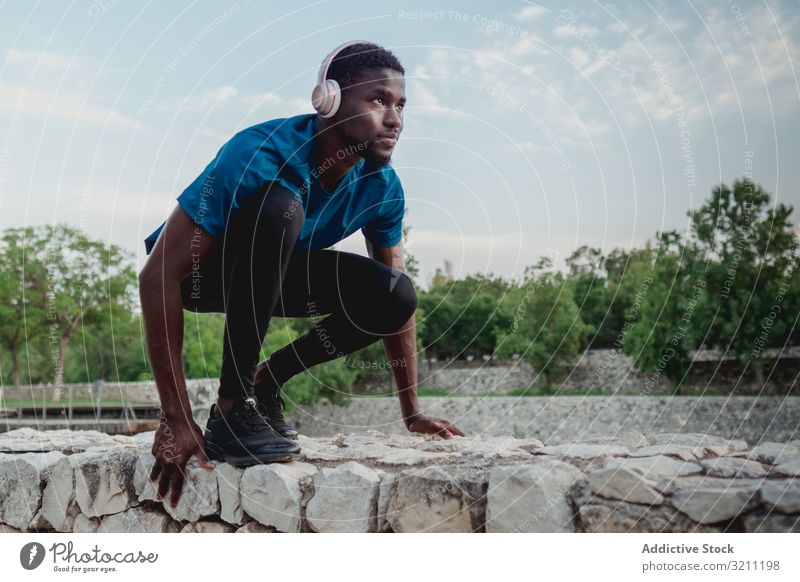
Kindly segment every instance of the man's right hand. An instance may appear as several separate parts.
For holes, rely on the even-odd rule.
[[[212,471],[216,466],[208,460],[205,451],[205,440],[202,430],[192,419],[170,419],[162,415],[161,420],[155,434],[153,446],[151,452],[155,456],[155,461],[149,477],[151,481],[158,480],[157,494],[156,499],[160,501],[165,498],[171,485],[172,489],[171,498],[171,506],[176,507],[181,494],[185,476],[185,467],[190,458],[195,454],[201,467]]]
[[[176,506],[180,497],[184,479],[184,468],[192,455],[196,455],[201,466],[207,469],[215,468],[205,455],[205,440],[202,432],[190,416],[183,416],[190,408],[183,371],[182,350],[184,325],[181,281],[195,269],[212,248],[215,238],[197,225],[179,204],[169,216],[139,276],[139,291],[148,353],[162,409],[161,421],[155,435],[152,451],[156,461],[149,477],[151,481],[159,480],[157,499],[163,499],[172,486],[172,507]]]

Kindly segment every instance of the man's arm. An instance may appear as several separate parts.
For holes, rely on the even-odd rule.
[[[192,455],[196,455],[200,464],[206,468],[214,468],[205,455],[203,433],[193,420],[183,370],[182,354],[183,334],[183,307],[180,289],[180,283],[210,250],[215,239],[193,222],[181,207],[177,206],[169,217],[148,259],[139,275],[139,288],[146,341],[150,363],[161,401],[162,415],[154,440],[152,453],[156,458],[151,475],[152,480],[159,478],[158,497],[164,497],[172,483],[172,504],[176,505],[183,485],[183,468]]]
[[[407,322],[400,327],[397,333],[384,337],[384,347],[392,367],[393,375],[397,386],[403,419],[410,432],[436,433],[445,438],[452,438],[453,434],[465,436],[460,430],[445,420],[427,417],[420,411],[417,398],[418,369],[416,355],[416,338],[415,315],[412,315]],[[400,272],[405,272],[405,262],[402,239],[398,244],[391,247],[377,247],[365,238],[368,253],[371,258]],[[395,365],[397,361],[406,365]]]

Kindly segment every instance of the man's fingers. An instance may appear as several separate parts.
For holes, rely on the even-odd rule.
[[[165,497],[168,490],[173,471],[172,467],[167,467],[163,472],[160,479],[159,484],[157,495],[157,500],[161,501]]]
[[[161,463],[157,460],[156,460],[151,470],[149,478],[151,481],[155,481],[158,477],[162,469],[162,467]]]
[[[465,436],[463,432],[461,431],[451,423],[449,421],[442,419],[436,419],[436,423],[440,426],[444,427],[446,429],[450,432],[452,437],[453,434],[461,436]]]
[[[463,432],[453,425],[449,423],[448,424],[448,429],[453,433],[460,436],[464,437],[465,435]]]
[[[452,438],[452,435],[446,427],[440,423],[436,423],[440,428],[437,432],[438,435],[444,437],[442,438],[448,439]]]
[[[215,465],[209,460],[204,450],[204,446],[199,446],[195,451],[195,455],[197,459],[200,466],[206,469],[215,469]]]
[[[181,494],[184,481],[184,472],[179,466],[173,473],[172,483],[171,506],[176,507]]]

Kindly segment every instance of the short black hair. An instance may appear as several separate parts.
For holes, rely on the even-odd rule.
[[[371,69],[389,68],[405,75],[405,70],[395,55],[388,50],[374,43],[360,43],[347,47],[339,52],[330,65],[326,78],[336,80],[342,89],[353,86],[362,80],[366,72]]]

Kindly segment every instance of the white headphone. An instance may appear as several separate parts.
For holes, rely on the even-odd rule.
[[[341,50],[350,46],[370,42],[363,40],[354,40],[345,43],[339,46],[326,56],[320,68],[318,75],[317,83],[312,92],[312,104],[314,108],[321,117],[328,118],[333,116],[338,110],[341,99],[341,89],[337,81],[333,79],[326,79],[327,74],[332,61]]]

